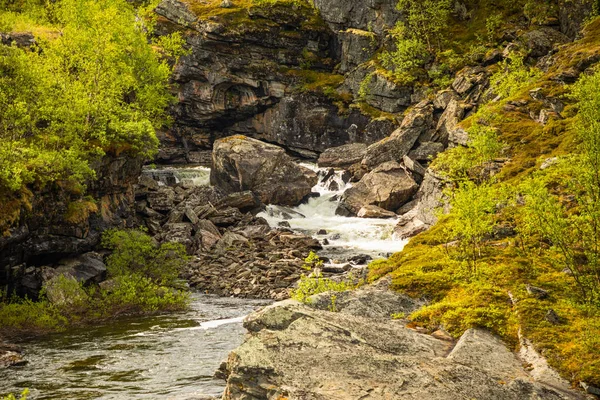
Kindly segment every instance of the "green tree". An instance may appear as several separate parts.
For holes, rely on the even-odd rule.
[[[33,51],[0,45],[0,189],[15,191],[26,185],[36,184],[40,186],[63,180],[80,183],[95,176],[92,163],[107,152],[128,152],[133,156],[151,157],[157,149],[156,128],[162,125],[166,118],[166,108],[173,99],[167,90],[171,67],[152,46],[149,37],[152,31],[152,21],[144,17],[145,9],[136,9],[125,0],[61,0],[46,6],[59,33],[54,39],[38,38],[38,48]],[[174,35],[170,40],[162,40],[174,48],[181,44],[181,39]]]
[[[477,185],[471,181],[465,181],[456,189],[451,194],[449,220],[447,227],[451,236],[457,238],[460,242],[461,253],[467,256],[472,272],[476,272],[477,268],[477,260],[482,256],[482,249],[487,237],[491,234],[495,225],[496,194],[492,185],[488,183]]]
[[[113,251],[106,261],[109,274],[114,277],[132,275],[145,276],[155,283],[169,285],[174,283],[188,260],[185,248],[181,243],[164,243],[158,246],[151,237],[141,230],[109,230],[104,233],[102,241],[103,246]]]
[[[406,14],[407,28],[410,31],[413,38],[421,40],[426,43],[427,48],[430,52],[436,49],[441,49],[442,45],[443,30],[446,28],[453,2],[452,0],[426,0],[422,1],[416,0],[398,0],[397,9]]]

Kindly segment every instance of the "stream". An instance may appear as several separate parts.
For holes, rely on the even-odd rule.
[[[31,392],[29,399],[201,399],[205,396],[221,397],[225,382],[213,378],[214,372],[231,351],[242,343],[245,333],[242,323],[242,318],[270,301],[213,297],[194,293],[190,311],[167,315],[121,319],[106,324],[18,342],[27,361],[25,365],[0,371],[0,394],[17,393],[28,387]],[[331,172],[311,164],[303,164],[319,173],[320,182],[313,190],[321,195],[295,208],[270,206],[258,216],[264,217],[272,227],[286,222],[294,230],[310,235],[328,243],[319,254],[328,258],[332,264],[340,263],[354,255],[368,255],[375,259],[402,250],[406,242],[395,239],[393,235],[396,219],[369,219],[335,216],[339,197],[352,185],[344,181],[342,171]],[[210,170],[204,167],[179,168],[169,167],[160,169],[148,168],[142,173],[163,185],[208,185]]]

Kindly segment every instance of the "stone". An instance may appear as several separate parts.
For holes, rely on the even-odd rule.
[[[433,160],[439,153],[443,152],[445,148],[444,144],[437,142],[425,142],[420,144],[417,148],[409,152],[408,157],[416,161],[420,161],[429,162]]]
[[[549,322],[554,325],[557,325],[561,323],[560,317],[557,314],[553,309],[548,309],[545,316],[545,320]]]
[[[73,258],[69,258],[60,260],[56,269],[57,273],[75,278],[79,282],[84,284],[99,283],[105,279],[107,274],[107,268],[103,261],[103,257],[99,254],[94,252],[89,252]]]
[[[148,202],[150,206],[153,210],[162,211],[169,211],[173,208],[175,201],[175,192],[172,188],[168,187],[161,187],[158,191],[149,193],[148,196]]]
[[[340,71],[344,73],[348,72],[363,63],[369,60],[374,55],[377,50],[378,45],[376,36],[374,33],[358,29],[349,29],[339,32],[338,38],[341,44],[341,58]]]
[[[321,153],[318,160],[318,166],[322,168],[326,168],[330,167],[335,168],[347,168],[356,163],[360,163],[366,154],[367,150],[367,145],[360,143],[355,143],[346,145],[338,147],[330,148]]]
[[[232,1],[230,0],[223,0],[220,5],[221,8],[231,8],[233,5]]]
[[[154,12],[159,15],[177,24],[185,26],[191,26],[197,19],[193,12],[191,12],[186,4],[177,0],[162,0],[155,9]]]
[[[527,284],[526,287],[527,292],[531,295],[538,299],[544,299],[548,297],[549,296],[549,292],[547,290]]]
[[[411,199],[418,189],[418,185],[415,182],[401,165],[395,162],[388,162],[381,165],[363,177],[361,181],[345,192],[341,199],[336,213],[339,215],[357,215],[361,208],[365,206],[372,205],[391,211],[396,210]]]
[[[540,28],[527,32],[520,37],[520,40],[528,50],[528,55],[535,58],[542,57],[549,53],[555,46],[570,42],[570,40],[567,36],[556,30],[549,27],[540,27]]]
[[[7,33],[0,33],[0,43],[4,45],[9,46],[14,45],[20,48],[29,48],[35,45],[36,41],[34,35],[29,32],[11,32]]]
[[[211,171],[211,183],[228,194],[250,190],[255,193],[262,203],[292,206],[298,205],[304,197],[311,193],[312,188],[317,182],[317,174],[311,170],[294,163],[282,148],[253,139],[242,136],[235,136],[216,141],[213,150],[213,163]]]
[[[452,99],[453,100],[458,100],[459,98],[457,94],[451,89],[447,89],[437,93],[433,103],[435,110],[445,110]]]
[[[163,231],[160,236],[161,240],[165,242],[173,242],[182,244],[185,247],[188,254],[193,254],[195,251],[195,242],[192,238],[193,224],[191,223],[168,223],[163,227]]]
[[[263,205],[256,195],[251,191],[243,191],[245,192],[232,193],[218,201],[215,205],[218,208],[236,208],[240,210],[240,212],[247,212],[256,211],[262,208]]]
[[[360,218],[393,218],[397,216],[394,212],[385,210],[379,207],[372,205],[368,205],[363,207],[358,211],[357,216]]]
[[[529,400],[538,399],[574,399],[578,396],[565,387],[555,388],[532,379],[514,354],[498,339],[484,330],[468,330],[450,353],[453,343],[446,338],[440,339],[407,328],[402,321],[390,319],[392,313],[409,312],[419,306],[412,300],[378,288],[371,288],[362,292],[320,294],[310,306],[288,300],[267,307],[247,317],[244,324],[249,333],[244,343],[230,354],[226,367],[227,383],[223,399],[345,399],[428,399],[437,400],[460,399]],[[329,312],[333,308],[340,312]]]
[[[418,105],[407,114],[400,127],[389,137],[368,147],[367,152],[361,164],[368,170],[371,170],[383,163],[391,161],[401,162],[403,157],[407,155],[422,134],[431,128],[433,121],[433,105],[427,103]]]
[[[449,142],[457,144],[466,145],[461,139],[460,143],[455,142],[457,136],[454,132],[458,129],[458,125],[464,118],[468,107],[462,102],[452,99],[439,120],[436,129],[436,133],[433,140],[437,142],[447,143]]]

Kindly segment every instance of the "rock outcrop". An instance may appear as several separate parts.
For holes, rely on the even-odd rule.
[[[316,173],[309,169],[296,164],[280,147],[242,136],[233,136],[216,141],[214,145],[210,183],[228,194],[249,190],[255,193],[264,204],[270,204],[290,206],[298,205],[305,197],[311,193],[312,187],[316,185],[318,180]]]
[[[466,332],[457,343],[445,334],[432,336],[407,328],[402,320],[391,320],[390,313],[412,312],[419,305],[407,298],[379,289],[369,289],[364,293],[323,295],[316,299],[312,307],[288,300],[268,307],[246,318],[244,325],[250,334],[243,345],[231,353],[221,372],[227,376],[227,386],[223,399],[353,399],[474,399],[520,400],[531,399],[577,399],[582,398],[567,387],[548,386],[537,381],[524,368],[519,359],[495,336],[484,330],[473,329]],[[339,312],[325,311],[338,308]]]
[[[395,211],[409,201],[418,189],[418,185],[402,165],[392,161],[382,164],[366,175],[355,185],[344,193],[339,206],[336,212],[339,215],[357,215],[362,208],[366,206],[373,205],[389,211]]]
[[[104,230],[115,227],[133,226],[135,211],[135,199],[134,186],[141,172],[142,160],[123,155],[119,157],[107,156],[94,165],[98,179],[88,182],[87,193],[94,201],[82,198],[81,194],[74,194],[56,187],[37,193],[31,199],[30,209],[23,205],[21,216],[9,230],[9,235],[0,236],[0,287],[7,285],[9,292],[15,290],[20,294],[31,293],[32,276],[38,274],[37,268],[54,264],[60,260],[93,250],[100,242],[101,234]],[[28,287],[20,286],[24,278]]]

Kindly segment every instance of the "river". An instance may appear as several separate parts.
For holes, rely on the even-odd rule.
[[[83,328],[18,343],[22,348],[28,364],[0,371],[0,393],[17,393],[28,387],[31,392],[30,399],[175,399],[182,400],[201,399],[205,396],[221,396],[225,382],[213,378],[214,373],[229,352],[242,343],[245,332],[241,320],[253,310],[270,303],[266,301],[226,298],[194,294],[190,311],[159,316],[122,319],[94,327]],[[364,254],[377,258],[402,250],[406,241],[395,240],[393,233],[396,219],[367,219],[336,216],[337,199],[352,185],[343,181],[341,171],[331,174],[310,164],[305,164],[319,173],[321,182],[313,189],[321,195],[296,208],[270,206],[261,214],[273,227],[285,221],[294,229],[328,242],[319,254],[337,263],[353,255]],[[165,186],[180,183],[191,185],[208,185],[209,169],[201,167],[186,168],[147,169],[143,172]]]

